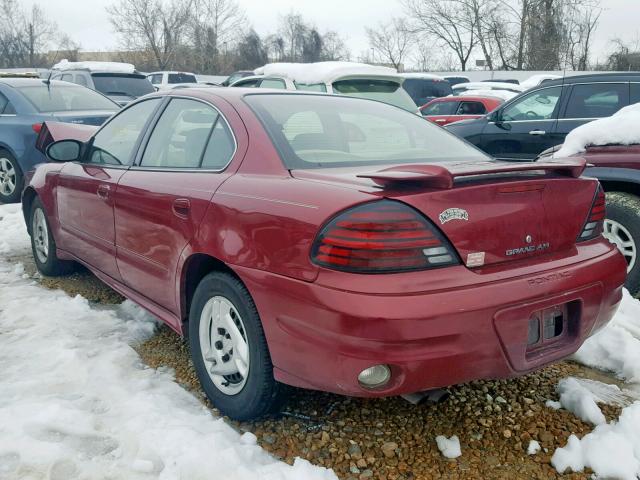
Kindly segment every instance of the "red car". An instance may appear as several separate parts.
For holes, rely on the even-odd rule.
[[[492,97],[460,96],[451,96],[449,97],[437,98],[420,107],[420,111],[425,118],[437,124],[442,126],[462,120],[479,118],[492,111],[503,103],[503,99]]]
[[[283,394],[282,384],[366,397],[400,395],[483,378],[502,378],[523,374],[576,352],[585,339],[609,321],[621,300],[626,264],[616,247],[603,238],[604,198],[597,180],[579,177],[586,165],[582,159],[519,164],[495,161],[442,129],[394,106],[363,99],[319,94],[247,89],[186,89],[153,94],[125,108],[91,136],[68,125],[50,125],[42,130],[55,141],[46,150],[53,163],[39,165],[22,198],[36,265],[45,276],[68,273],[76,261],[85,265],[106,283],[162,319],[178,333],[188,336],[196,370],[205,393],[222,412],[236,419],[254,418],[275,408]]]

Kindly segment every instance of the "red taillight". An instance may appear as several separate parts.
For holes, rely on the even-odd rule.
[[[606,202],[605,193],[601,186],[599,185],[587,220],[578,239],[579,242],[593,239],[602,234],[604,220],[606,216]]]
[[[39,134],[42,128],[43,124],[41,123],[34,123],[36,124],[32,124],[32,128],[35,133],[38,134]]]
[[[327,224],[319,234],[312,249],[312,260],[317,264],[337,270],[362,273],[386,273],[425,269],[453,265],[459,263],[456,255],[448,242],[427,219],[407,205],[389,200],[381,200],[358,206],[341,213]]]

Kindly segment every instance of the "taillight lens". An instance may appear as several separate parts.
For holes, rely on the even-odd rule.
[[[32,124],[32,130],[37,134],[39,134],[42,128],[43,124],[41,123],[34,123],[36,124]]]
[[[355,207],[341,213],[327,224],[319,234],[312,248],[312,260],[317,264],[336,270],[361,273],[387,273],[426,269],[453,265],[459,263],[457,256],[449,243],[435,227],[422,215],[407,205],[389,200],[380,200]]]
[[[579,242],[593,239],[602,234],[604,220],[606,216],[606,202],[605,193],[601,186],[599,185],[587,220],[578,239]]]

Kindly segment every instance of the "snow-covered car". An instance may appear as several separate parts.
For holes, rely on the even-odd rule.
[[[550,74],[537,74],[533,75],[526,80],[520,83],[520,86],[527,90],[536,87],[540,85],[546,81],[562,78],[560,75]]]
[[[169,71],[158,71],[147,74],[147,78],[151,83],[155,89],[159,90],[172,89],[178,87],[193,87],[199,85],[195,74],[187,72]]]
[[[447,80],[452,87],[459,84],[464,83],[469,83],[470,81],[469,77],[465,76],[445,76],[444,79]]]
[[[91,61],[79,62],[70,62],[63,60],[51,68],[51,79],[65,81],[81,85],[100,92],[122,106],[126,105],[137,98],[155,91],[154,87],[144,75],[136,71],[134,65],[128,63]]]
[[[589,166],[585,172],[587,176],[598,178],[606,193],[606,218],[604,228],[606,237],[618,246],[628,263],[628,274],[626,286],[634,296],[640,293],[640,261],[638,257],[640,246],[640,104],[635,104],[624,108],[612,116],[593,121],[577,128],[568,134],[563,145],[547,150],[539,158],[576,156],[585,157]]]
[[[457,84],[452,87],[453,93],[456,96],[468,91],[494,91],[494,90],[511,92],[518,94],[525,90],[521,85],[505,82],[490,82],[470,82]]]
[[[250,87],[310,91],[337,94],[375,100],[393,105],[414,113],[418,113],[417,106],[411,97],[402,87],[404,80],[394,69],[351,62],[319,62],[306,64],[296,63],[278,63],[268,64],[255,70],[255,75],[243,78],[233,83],[229,87]]]

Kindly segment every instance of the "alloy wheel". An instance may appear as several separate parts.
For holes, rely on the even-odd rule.
[[[227,395],[234,395],[240,392],[246,383],[250,366],[250,355],[245,326],[236,308],[230,300],[222,296],[215,296],[210,299],[203,308],[199,324],[200,347],[207,371],[215,386],[223,393]]]
[[[616,245],[623,255],[628,265],[627,272],[631,271],[635,265],[637,257],[637,248],[634,240],[628,229],[618,222],[607,218],[604,223],[604,236],[612,243]]]
[[[49,242],[47,222],[43,211],[41,208],[37,208],[33,214],[32,225],[32,233],[35,252],[38,258],[39,262],[43,264],[47,262],[49,251]]]
[[[15,169],[12,164],[10,160],[6,158],[0,158],[0,193],[6,196],[10,196],[14,193],[16,186],[16,174]]]

